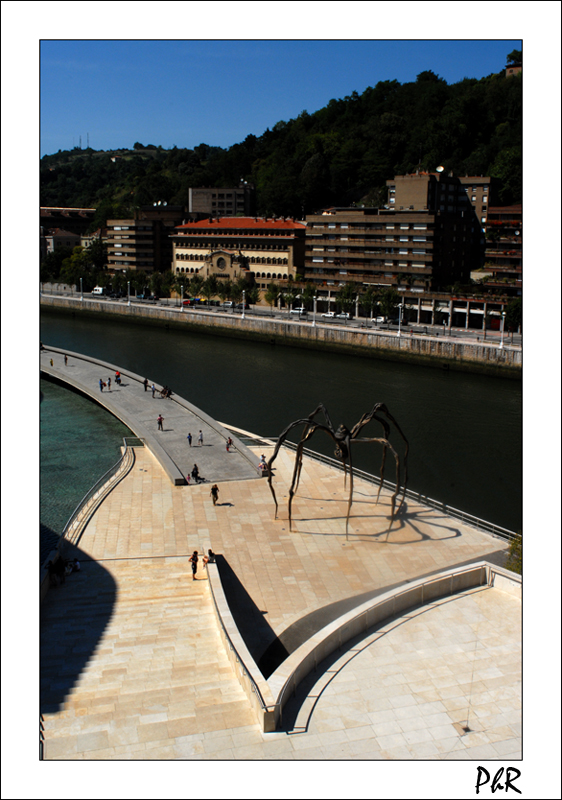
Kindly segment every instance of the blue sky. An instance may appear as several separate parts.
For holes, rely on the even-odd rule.
[[[383,80],[414,81],[421,71],[432,70],[451,84],[466,78],[480,78],[503,69],[508,52],[521,48],[521,40],[389,40],[231,41],[173,40],[145,41],[42,40],[40,49],[41,155],[53,153],[87,143],[95,149],[131,148],[136,141],[169,147],[194,147],[202,142],[226,148],[252,134],[258,136],[281,119],[290,120],[306,109],[310,114],[326,105],[331,98],[342,98]]]

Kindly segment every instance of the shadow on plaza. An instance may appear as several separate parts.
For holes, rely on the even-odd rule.
[[[216,560],[225,596],[235,623],[248,649],[261,672],[267,678],[288,656],[289,652],[274,632],[265,617],[266,613],[258,608],[223,555],[217,555]]]
[[[72,553],[65,553],[66,558],[78,558],[82,571],[68,575],[61,586],[51,586],[41,606],[40,655],[40,713],[54,713],[61,710],[66,698],[72,690],[99,643],[113,612],[116,601],[116,584],[109,572],[98,562],[87,560],[79,548],[73,548]]]
[[[355,541],[369,541],[400,545],[410,544],[423,541],[440,541],[461,537],[463,532],[451,522],[451,517],[438,517],[433,509],[421,509],[409,510],[406,500],[400,509],[397,501],[394,519],[391,523],[389,510],[382,506],[380,512],[361,514],[358,505],[373,505],[374,501],[354,500],[349,519],[349,533]],[[340,519],[344,526],[343,531],[329,531],[298,529],[298,533],[303,535],[340,536],[345,532],[346,513],[327,516],[300,516],[292,513],[293,526],[297,524],[333,522]],[[354,523],[371,519],[378,524],[384,523],[382,530],[374,530],[369,533],[353,530]],[[398,541],[393,541],[391,536],[410,528],[415,535],[411,538],[402,538]],[[324,503],[341,502],[333,499],[315,498],[300,495],[296,500],[320,501]],[[432,529],[431,534],[421,529],[421,524]]]

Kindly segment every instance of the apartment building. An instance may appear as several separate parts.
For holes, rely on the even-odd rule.
[[[485,225],[490,196],[491,177],[481,176],[469,176],[459,177],[441,172],[430,173],[426,172],[417,172],[412,174],[397,176],[386,182],[388,189],[388,207],[397,210],[426,210],[436,212],[459,214],[460,213],[470,214],[472,209],[474,219],[481,225]]]
[[[470,265],[466,252],[467,241],[471,234],[471,222],[461,216],[441,215],[427,211],[398,211],[387,209],[348,208],[331,208],[320,214],[307,216],[306,223],[305,278],[318,286],[337,286],[348,282],[385,288],[392,287],[405,292],[419,292],[469,279]]]
[[[255,215],[255,186],[243,181],[235,188],[222,188],[212,187],[190,188],[188,199],[188,214],[198,220],[203,217],[251,216]]]
[[[107,220],[108,268],[113,271],[130,269],[143,270],[147,272],[169,270],[172,263],[172,249],[170,234],[186,212],[184,206],[169,206],[165,203],[156,203],[151,206],[142,206],[135,214],[134,218]]]
[[[521,295],[522,291],[522,249],[523,233],[521,204],[502,207],[489,207],[486,228],[486,239],[485,262],[483,269],[483,274],[487,288],[501,289],[508,294]]]
[[[200,275],[204,278],[214,275],[218,278],[235,280],[243,274],[253,277],[259,288],[266,289],[268,284],[274,281],[283,283],[303,272],[304,266],[305,224],[289,219],[269,219],[254,217],[217,217],[179,225],[171,237],[173,244],[173,269],[176,274]]]

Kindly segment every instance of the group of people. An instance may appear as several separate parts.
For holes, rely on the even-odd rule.
[[[198,436],[198,444],[199,446],[203,446],[203,433],[200,429]],[[191,432],[188,432],[187,437],[186,437],[189,445],[191,448],[193,439]]]
[[[192,572],[192,579],[196,581],[196,575],[199,558],[197,549],[192,554],[188,560],[191,564]],[[208,551],[208,555],[203,556],[202,560],[204,568],[208,563],[215,563],[215,559],[216,557],[213,551],[210,548]]]
[[[163,399],[170,398],[173,393],[171,389],[166,384],[161,390],[157,390],[156,386],[153,382],[150,387],[151,389],[153,399],[158,391]],[[144,390],[146,392],[149,386],[149,381],[145,378],[143,382]]]
[[[81,570],[80,563],[77,558],[70,560],[66,560],[62,558],[58,558],[54,564],[51,560],[48,561],[47,568],[51,585],[56,585],[63,584],[67,575]]]

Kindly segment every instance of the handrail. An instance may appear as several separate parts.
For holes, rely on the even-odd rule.
[[[212,581],[209,581],[209,584],[213,601],[218,619],[222,629],[231,649],[234,653],[238,662],[240,663],[243,669],[244,673],[249,679],[252,687],[252,691],[256,694],[263,711],[269,711],[277,705],[269,706],[266,704],[259,687],[253,677],[251,672],[247,667],[239,653],[227,631],[218,608],[218,606],[213,588]]]
[[[71,530],[79,515],[87,505],[89,501],[93,499],[98,491],[106,484],[110,476],[115,476],[128,454],[128,448],[134,446],[127,443],[132,439],[144,446],[144,440],[134,437],[123,437],[124,446],[123,453],[116,463],[106,471],[86,493],[75,508],[64,527],[57,545],[58,550],[62,542],[66,540],[67,533]]]

